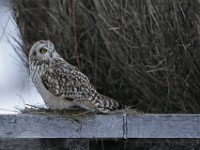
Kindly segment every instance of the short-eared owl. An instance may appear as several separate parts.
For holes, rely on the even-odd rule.
[[[88,110],[95,112],[100,112],[107,113],[111,110],[113,110],[119,107],[119,104],[114,100],[110,98],[103,95],[99,94],[89,81],[87,77],[82,73],[74,66],[71,65],[62,58],[56,51],[54,47],[53,43],[47,40],[39,40],[31,47],[29,55],[30,74],[35,85],[42,97],[45,103],[45,105],[51,109],[57,109],[59,110],[66,109],[72,106],[76,105]]]

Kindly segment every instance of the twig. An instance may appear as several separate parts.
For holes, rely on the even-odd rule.
[[[43,107],[40,107],[28,104],[24,104],[27,106],[31,106],[29,107],[34,108],[41,109]]]
[[[77,62],[77,66],[79,70],[80,69],[80,65],[79,54],[77,40],[76,24],[76,20],[75,9],[75,0],[72,0],[72,9],[73,21],[73,25],[74,39],[74,45],[75,53]]]
[[[92,112],[90,111],[85,111],[80,113],[79,113],[75,115],[72,116],[74,117],[78,117],[82,115],[84,115]]]

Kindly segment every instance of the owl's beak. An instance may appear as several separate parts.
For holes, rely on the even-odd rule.
[[[49,56],[50,56],[51,59],[53,56],[52,52],[51,51]]]

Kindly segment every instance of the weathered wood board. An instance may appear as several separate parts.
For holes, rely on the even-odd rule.
[[[65,119],[57,117],[50,117],[45,115],[23,114],[18,115],[0,115],[0,138],[35,138],[39,139],[46,138],[67,138],[71,139],[76,138],[88,138],[86,139],[95,138],[200,138],[200,114],[142,114],[130,115],[126,114],[106,115],[99,115],[87,116],[80,120]]]

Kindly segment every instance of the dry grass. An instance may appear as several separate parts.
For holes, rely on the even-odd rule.
[[[133,105],[141,111],[155,113],[200,113],[200,75],[199,71],[200,65],[200,2],[197,0],[189,1],[191,0],[166,0],[133,0],[135,1],[107,0],[96,1],[88,0],[76,0],[76,27],[80,64],[81,66],[80,70],[86,74],[97,89],[100,92],[116,99],[122,104]],[[36,41],[42,39],[49,39],[54,43],[60,54],[68,60],[71,64],[77,65],[74,49],[72,6],[71,0],[50,1],[44,0],[18,0],[13,2],[15,16],[21,32],[24,43],[24,52],[28,55],[30,45]]]
[[[77,109],[65,110],[60,111],[58,110],[53,110],[42,108],[38,108],[34,106],[32,107],[26,107],[22,109],[19,109],[22,114],[29,114],[44,115],[52,117],[62,118],[65,119],[69,119],[77,121],[85,120],[85,118],[92,117],[94,117],[94,113],[89,112],[89,111]]]
[[[94,116],[96,113],[92,112],[91,112],[87,110],[78,108],[74,108],[63,110],[55,110],[47,109],[42,107],[38,107],[33,105],[28,105],[24,108],[16,108],[20,113],[25,114],[31,114],[46,115],[54,117],[59,117],[68,119],[72,119],[79,120],[76,118],[84,119],[82,118]],[[136,111],[138,110],[133,109],[130,107],[126,107],[123,109],[112,111],[109,113],[104,113],[106,114],[101,113],[97,113],[98,114],[108,115],[125,114],[133,114],[131,115],[137,114],[141,114],[141,112]]]

